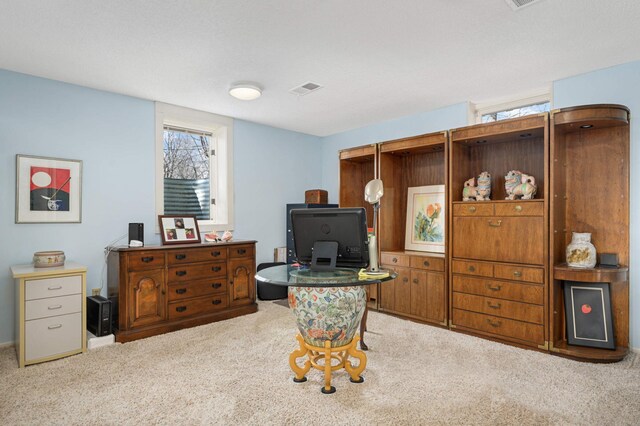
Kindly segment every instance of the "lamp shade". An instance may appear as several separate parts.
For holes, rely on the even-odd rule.
[[[235,98],[242,100],[253,100],[258,98],[261,96],[262,90],[258,85],[251,83],[235,83],[229,90],[229,94]]]

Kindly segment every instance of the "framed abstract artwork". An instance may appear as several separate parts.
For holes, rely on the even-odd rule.
[[[81,223],[82,161],[65,159],[20,155],[16,155],[16,223]]]
[[[611,349],[615,349],[615,343],[612,318],[611,301],[608,283],[589,283],[564,281],[564,296],[567,332],[567,342],[572,345]]]
[[[164,245],[192,243],[200,243],[201,241],[196,215],[158,215],[162,244]]]
[[[406,225],[405,249],[412,250],[444,253],[445,249],[445,185],[430,185],[432,186],[408,187]]]

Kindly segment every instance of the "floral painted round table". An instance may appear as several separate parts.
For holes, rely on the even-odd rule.
[[[344,368],[350,376],[351,383],[361,383],[365,380],[361,375],[365,368],[367,359],[365,353],[357,349],[357,343],[360,338],[356,333],[366,307],[366,296],[365,285],[378,283],[394,277],[374,278],[361,276],[358,269],[338,268],[331,271],[316,271],[308,268],[289,265],[281,265],[261,270],[256,275],[257,281],[289,286],[288,295],[289,305],[295,317],[299,332],[297,336],[299,347],[290,354],[290,365],[295,374],[294,382],[304,382],[311,367],[324,371],[325,375],[325,385],[322,389],[322,393],[334,393],[335,389],[331,384],[331,372]],[[308,357],[302,366],[298,365],[297,358]],[[359,359],[358,365],[352,364],[348,357]]]

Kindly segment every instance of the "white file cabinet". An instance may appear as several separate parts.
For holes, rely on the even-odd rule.
[[[16,283],[16,350],[20,367],[31,364],[52,360],[86,351],[86,266],[67,261],[63,267],[35,268],[31,265],[18,265],[10,268]]]

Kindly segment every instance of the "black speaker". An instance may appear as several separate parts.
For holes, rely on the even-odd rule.
[[[101,296],[88,296],[86,301],[87,317],[87,330],[89,331],[98,337],[108,335],[112,333],[111,328],[112,305],[111,301]]]
[[[129,223],[129,244],[132,240],[136,240],[139,241],[144,244],[144,224],[142,223]]]

